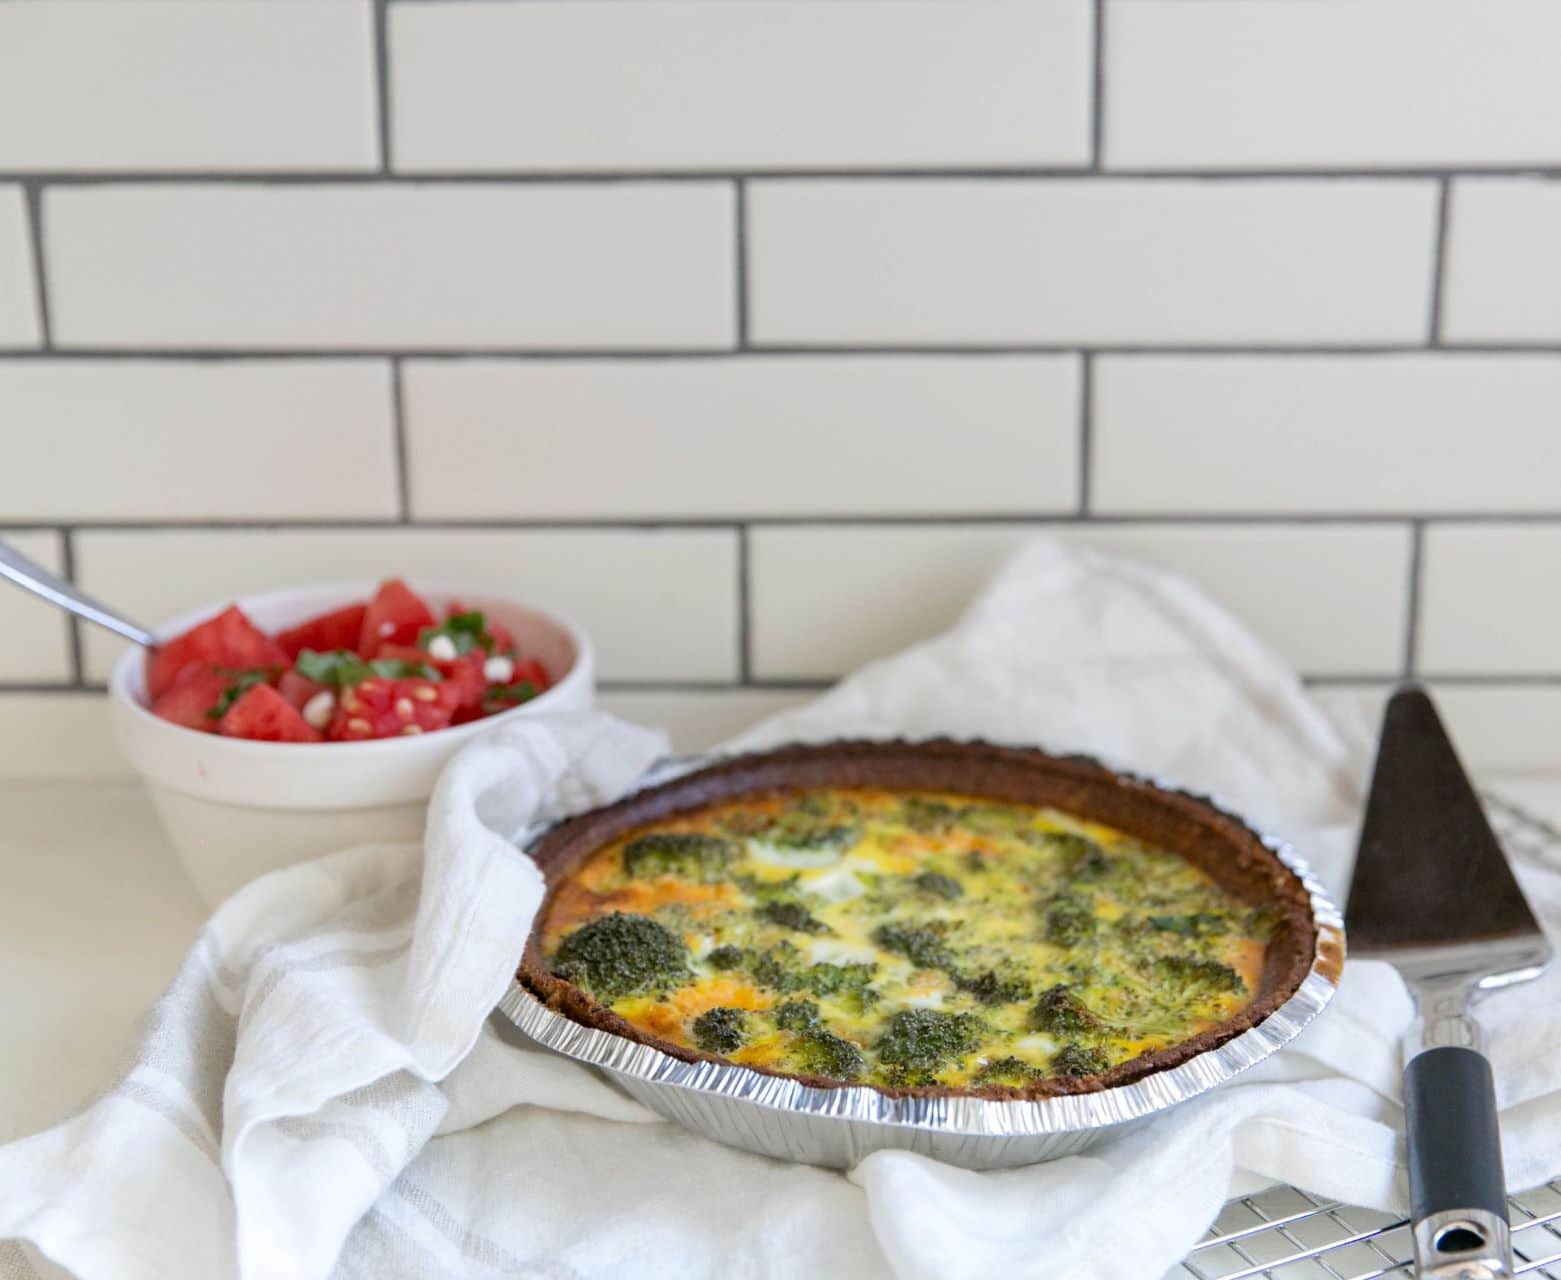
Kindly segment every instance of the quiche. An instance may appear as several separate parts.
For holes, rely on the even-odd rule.
[[[550,884],[527,947],[520,980],[567,1016],[689,1059],[710,1058],[823,1086],[862,1085],[893,1093],[1031,1097],[1108,1087],[1172,1065],[1257,1023],[1301,983],[1317,940],[1302,885],[1253,832],[1209,803],[1113,773],[1091,762],[981,744],[830,743],[733,760],[554,828],[533,851]]]

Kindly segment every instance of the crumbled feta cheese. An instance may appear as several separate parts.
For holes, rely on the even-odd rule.
[[[432,658],[439,661],[449,661],[455,659],[458,655],[458,651],[454,641],[449,635],[441,634],[432,638],[427,646],[427,651]]]
[[[328,690],[321,690],[307,701],[302,709],[302,716],[309,725],[318,730],[324,730],[332,719],[335,709],[335,696]]]
[[[514,676],[514,663],[510,658],[503,656],[497,656],[487,659],[484,665],[484,674],[485,680],[491,683],[508,684]]]

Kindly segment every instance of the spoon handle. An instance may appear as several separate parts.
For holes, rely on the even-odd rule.
[[[156,646],[156,639],[150,632],[103,606],[3,542],[0,542],[0,576],[64,609],[110,630],[143,647],[150,648]]]

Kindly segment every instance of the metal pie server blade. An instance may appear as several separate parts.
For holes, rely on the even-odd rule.
[[[1439,1280],[1491,1280],[1512,1275],[1509,1223],[1491,1073],[1469,1005],[1479,994],[1537,976],[1550,959],[1552,951],[1526,901],[1427,692],[1409,684],[1395,693],[1387,706],[1346,912],[1347,935],[1352,955],[1387,960],[1398,968],[1416,999],[1418,1017],[1406,1038],[1404,1092],[1417,1275]]]

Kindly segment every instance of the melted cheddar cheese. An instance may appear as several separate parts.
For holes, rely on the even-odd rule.
[[[776,793],[722,803],[641,828],[594,853],[552,896],[540,931],[544,957],[553,973],[577,984],[636,1027],[669,1042],[784,1073],[889,1086],[1022,1086],[1044,1077],[1094,1075],[1149,1051],[1172,1045],[1234,1016],[1256,995],[1268,938],[1268,913],[1238,900],[1183,858],[1054,810],[949,794],[840,789]]]

